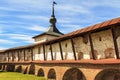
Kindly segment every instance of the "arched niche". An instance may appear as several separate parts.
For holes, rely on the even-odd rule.
[[[56,80],[56,73],[54,69],[53,68],[49,70],[47,78],[49,79],[47,80]]]
[[[31,64],[29,70],[29,74],[35,74],[35,65],[33,64]]]
[[[41,67],[38,71],[37,76],[45,77],[44,76],[44,72],[42,68]]]
[[[15,72],[22,72],[22,66],[20,65],[16,68]]]
[[[63,77],[62,80],[86,80],[84,75],[83,75],[82,71],[81,71],[77,68],[72,68],[70,69],[69,69],[65,72]]]
[[[116,69],[106,69],[100,72],[96,75],[95,80],[120,80],[120,70]]]

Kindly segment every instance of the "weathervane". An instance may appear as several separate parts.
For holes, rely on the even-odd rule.
[[[54,0],[53,0],[52,9],[52,16],[50,17],[55,17],[54,12],[54,5],[57,4]]]

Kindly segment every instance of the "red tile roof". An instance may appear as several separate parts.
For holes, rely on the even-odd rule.
[[[106,28],[107,26],[107,28],[113,25],[120,24],[120,17],[110,20],[100,23],[90,26],[89,27],[78,30],[72,32],[68,34],[66,34],[60,37],[54,39],[48,42],[56,41],[57,40],[61,40],[66,38],[75,36],[81,34],[92,31],[103,28]]]
[[[120,24],[120,17],[110,20],[100,23],[90,26],[89,27],[78,30],[72,32],[68,34],[62,35],[64,36],[58,37],[56,38],[42,43],[32,44],[30,45],[17,47],[8,49],[8,50],[17,49],[21,49],[25,48],[34,47],[36,45],[47,43],[49,43],[53,42],[53,43],[57,41],[63,40],[74,36],[86,33],[92,31],[103,28],[107,28],[113,25]]]

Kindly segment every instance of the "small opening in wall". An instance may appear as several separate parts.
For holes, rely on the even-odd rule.
[[[99,41],[102,41],[102,39],[103,38],[99,37]]]
[[[67,42],[65,45],[66,49],[67,47]]]
[[[87,35],[83,35],[83,43],[87,44],[88,42],[88,36]]]

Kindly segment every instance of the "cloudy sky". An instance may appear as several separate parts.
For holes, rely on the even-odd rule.
[[[42,33],[47,30],[50,24],[49,21],[49,19],[51,15],[51,8],[52,0],[0,0],[0,49],[4,49],[13,47],[18,46],[27,45],[32,43],[35,41],[31,38],[34,36]],[[120,17],[120,0],[56,0],[57,4],[55,7],[55,13],[57,20],[57,28],[62,32],[65,34],[73,31],[79,29],[95,24],[101,22],[118,17]]]

